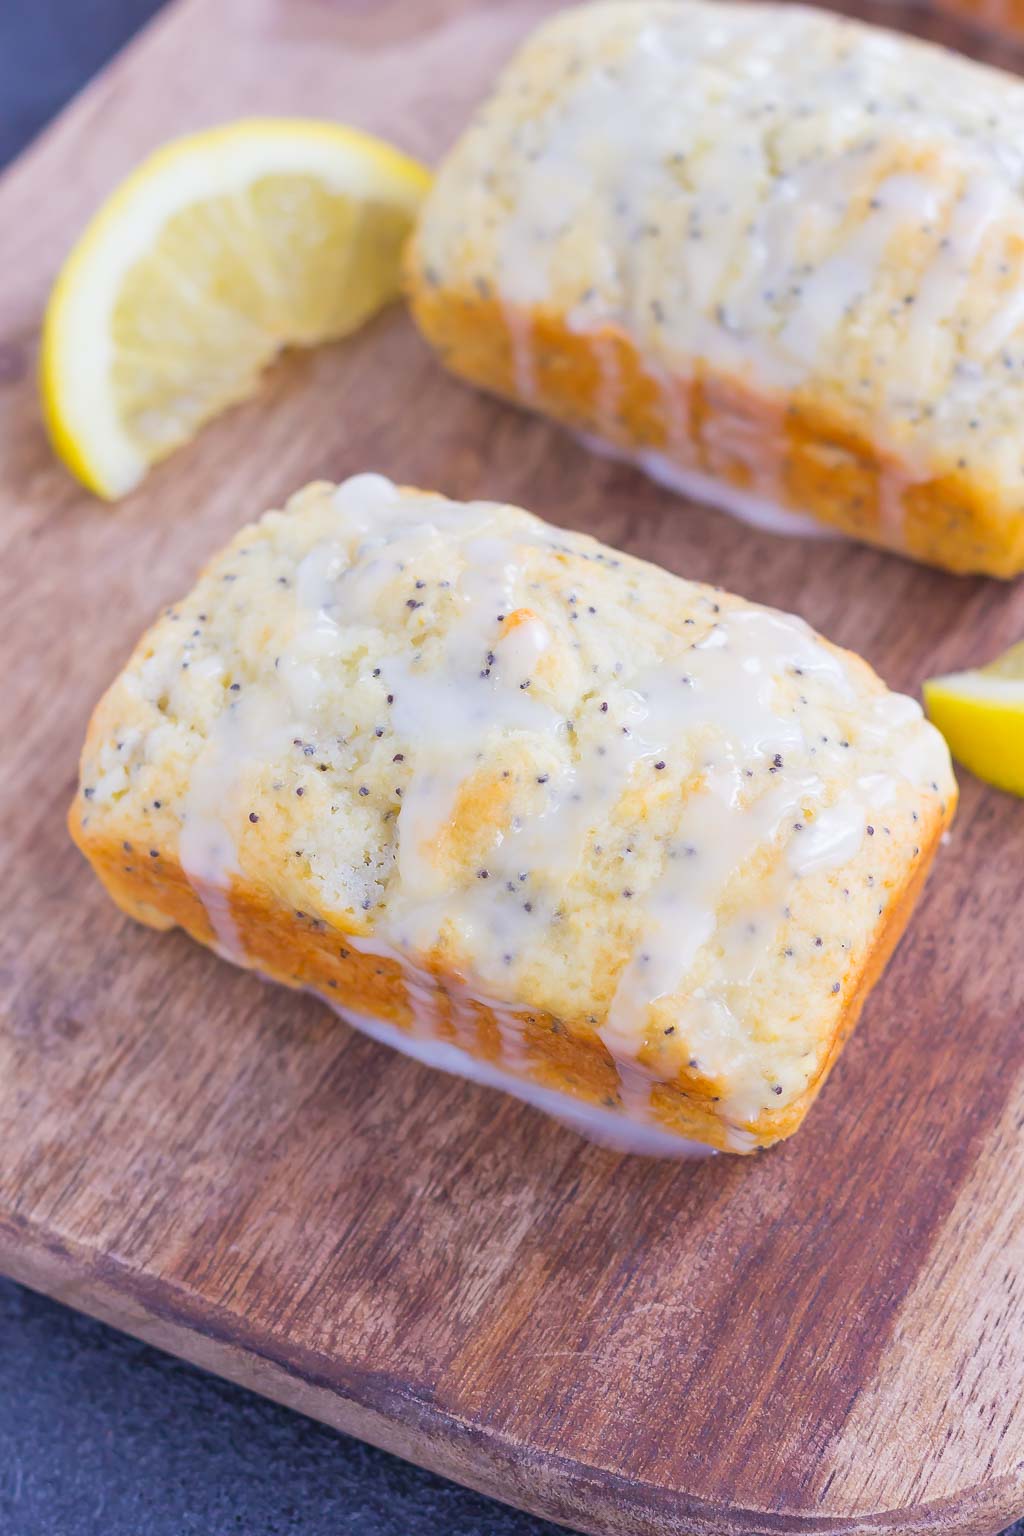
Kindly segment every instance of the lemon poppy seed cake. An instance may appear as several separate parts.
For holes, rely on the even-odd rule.
[[[789,514],[950,569],[1012,576],[1024,565],[1024,83],[928,44],[805,7],[682,0],[605,0],[559,12],[526,42],[441,168],[422,207],[408,261],[408,283],[418,325],[454,372],[590,434],[683,491],[762,521]]]
[[[98,706],[88,732],[70,828],[118,905],[158,929],[176,924],[236,962],[321,994],[364,1028],[424,1058],[500,1085],[602,1133],[618,1128],[649,1150],[699,1144],[746,1152],[797,1128],[902,928],[957,796],[945,744],[912,700],[888,692],[864,661],[823,641],[800,620],[675,576],[507,505],[457,503],[365,474],[336,487],[315,483],[238,534],[184,601],[163,613]]]

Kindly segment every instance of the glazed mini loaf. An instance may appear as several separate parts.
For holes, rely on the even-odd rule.
[[[181,927],[231,960],[319,993],[367,1030],[429,1060],[503,1086],[602,1134],[631,1132],[646,1150],[703,1145],[744,1152],[790,1134],[801,1122],[907,918],[956,797],[947,750],[913,701],[888,692],[864,662],[819,638],[801,621],[677,577],[505,505],[459,504],[366,475],[335,487],[316,483],[242,532],[144,638],[96,710],[84,749],[71,833],[118,904],[146,924]]]
[[[948,569],[1013,576],[1024,561],[1024,83],[929,45],[807,8],[683,0],[609,0],[560,12],[528,40],[443,166],[422,210],[407,269],[413,309],[424,334],[456,373],[589,433],[689,493],[762,519],[777,508]]]

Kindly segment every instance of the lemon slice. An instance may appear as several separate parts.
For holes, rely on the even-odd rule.
[[[924,700],[928,716],[944,735],[954,756],[976,776],[997,787],[1024,797],[1024,642],[1020,642],[984,668],[929,679],[924,685]]]
[[[254,392],[262,369],[284,345],[308,346],[347,334],[399,292],[402,246],[430,178],[425,168],[379,140],[341,125],[305,120],[252,119],[173,141],[150,157],[115,191],[89,224],[57,279],[44,320],[41,359],[43,409],[55,448],[73,472],[99,495],[113,499],[133,488],[152,465],[188,439],[215,413]]]

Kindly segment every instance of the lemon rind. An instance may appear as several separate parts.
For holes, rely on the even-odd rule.
[[[1024,677],[1003,676],[985,669],[943,675],[926,681],[923,690],[926,713],[943,734],[955,759],[977,777],[995,788],[1024,797]]]

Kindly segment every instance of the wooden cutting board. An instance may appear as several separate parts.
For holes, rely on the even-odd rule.
[[[1024,1510],[1024,964],[1024,806],[964,778],[961,815],[909,933],[807,1126],[794,1141],[755,1159],[672,1165],[615,1157],[496,1094],[429,1072],[352,1033],[313,1001],[262,985],[185,940],[134,928],[112,908],[69,843],[63,823],[88,712],[143,627],[241,522],[309,479],[372,468],[458,496],[508,498],[683,572],[799,612],[834,639],[863,651],[893,685],[915,692],[925,674],[981,661],[1024,634],[1024,588],[945,576],[856,546],[777,539],[673,499],[625,469],[591,458],[558,431],[448,380],[396,308],[348,343],[281,363],[254,402],[229,414],[113,511],[79,491],[48,453],[37,409],[33,367],[44,295],[66,247],[93,205],[142,154],[169,135],[246,112],[318,113],[355,121],[432,160],[452,138],[499,63],[546,6],[540,1],[177,0],[0,183],[0,505],[2,650],[0,816],[0,1266],[14,1277],[214,1370],[483,1491],[593,1533],[725,1536],[735,1532],[997,1531]]]

